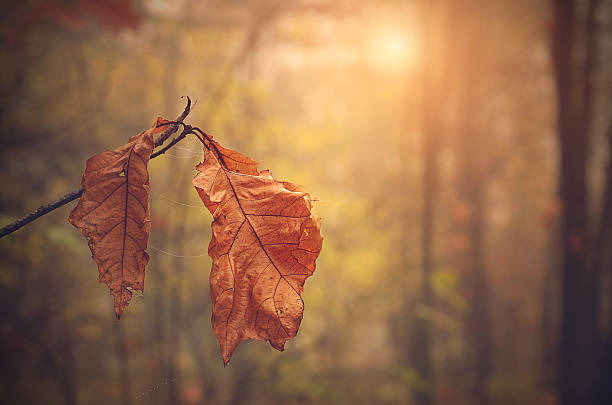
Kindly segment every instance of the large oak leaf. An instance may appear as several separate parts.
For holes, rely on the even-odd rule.
[[[113,297],[115,313],[119,319],[132,296],[131,290],[143,291],[145,268],[149,258],[146,252],[150,226],[150,208],[149,204],[150,192],[147,165],[154,146],[154,134],[164,130],[166,126],[158,126],[163,123],[159,121],[150,129],[130,138],[128,143],[113,151],[108,151],[95,155],[88,159],[82,180],[83,194],[77,205],[70,214],[69,220],[87,239],[94,260],[98,265],[99,281],[107,284]]]
[[[207,141],[204,160],[198,167],[193,183],[205,205],[213,215],[212,236],[208,251],[213,261],[210,277],[210,287],[213,310],[212,318],[213,330],[220,343],[224,364],[228,363],[236,347],[241,341],[249,339],[268,340],[273,347],[282,351],[286,341],[296,335],[301,322],[304,306],[301,296],[305,280],[315,271],[315,261],[321,249],[320,219],[311,214],[311,197],[298,186],[290,183],[276,181],[268,171],[257,172],[257,162],[237,152],[224,148],[214,141]]]

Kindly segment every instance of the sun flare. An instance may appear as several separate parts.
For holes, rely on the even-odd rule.
[[[382,70],[389,70],[393,71],[405,69],[413,65],[416,59],[416,52],[414,39],[410,33],[400,29],[386,28],[388,29],[382,29],[369,37],[368,46],[368,56],[372,64]]]

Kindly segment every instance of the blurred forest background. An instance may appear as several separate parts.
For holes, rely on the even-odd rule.
[[[612,166],[612,0],[244,0],[28,0],[2,2],[0,31],[1,226],[77,187],[88,156],[123,144],[131,136],[151,126],[158,114],[172,120],[184,107],[184,94],[199,102],[186,121],[214,135],[221,143],[256,159],[278,178],[296,182],[321,199],[314,211],[323,218],[324,245],[315,275],[306,282],[304,319],[298,335],[281,354],[264,342],[242,343],[225,369],[210,324],[208,245],[211,219],[191,185],[194,167],[203,157],[197,140],[186,140],[151,163],[152,229],[144,295],[135,296],[120,322],[115,319],[108,287],[97,283],[97,271],[84,238],[67,221],[71,203],[0,241],[0,401],[4,404],[418,404],[603,404],[612,397]]]

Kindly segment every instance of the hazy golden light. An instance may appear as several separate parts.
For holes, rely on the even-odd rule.
[[[368,46],[368,58],[370,63],[383,70],[401,70],[406,68],[413,64],[416,58],[416,54],[414,41],[410,33],[399,29],[393,29],[387,28],[374,33],[369,37]]]

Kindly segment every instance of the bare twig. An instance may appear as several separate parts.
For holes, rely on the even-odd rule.
[[[0,238],[12,233],[40,217],[78,198],[83,194],[83,188],[75,190],[61,197],[55,201],[45,205],[40,206],[37,210],[28,214],[16,221],[0,229]]]
[[[187,116],[191,110],[191,100],[187,95],[187,104],[183,112],[177,117],[176,122],[167,128],[155,141],[155,147],[161,146],[168,138],[171,134],[177,131],[180,124]],[[153,155],[150,157],[153,158]]]
[[[80,188],[69,193],[50,203],[41,206],[34,211],[11,223],[1,228],[0,229],[0,238],[8,235],[16,231],[44,215],[52,211],[65,205],[81,196],[84,190]],[[160,135],[155,141],[155,147],[159,147],[177,130],[179,126],[189,113],[191,109],[191,100],[187,96],[187,104],[184,110],[170,126],[165,130]],[[168,145],[161,150],[152,154],[150,158],[152,159],[162,154],[182,139],[191,131],[190,126],[185,126],[183,132]]]
[[[150,159],[152,159],[158,156],[163,154],[177,143],[187,136],[188,134],[193,133],[192,131],[192,127],[189,125],[184,125],[184,129],[183,130],[180,134],[164,147],[156,152],[152,153],[150,157]]]

